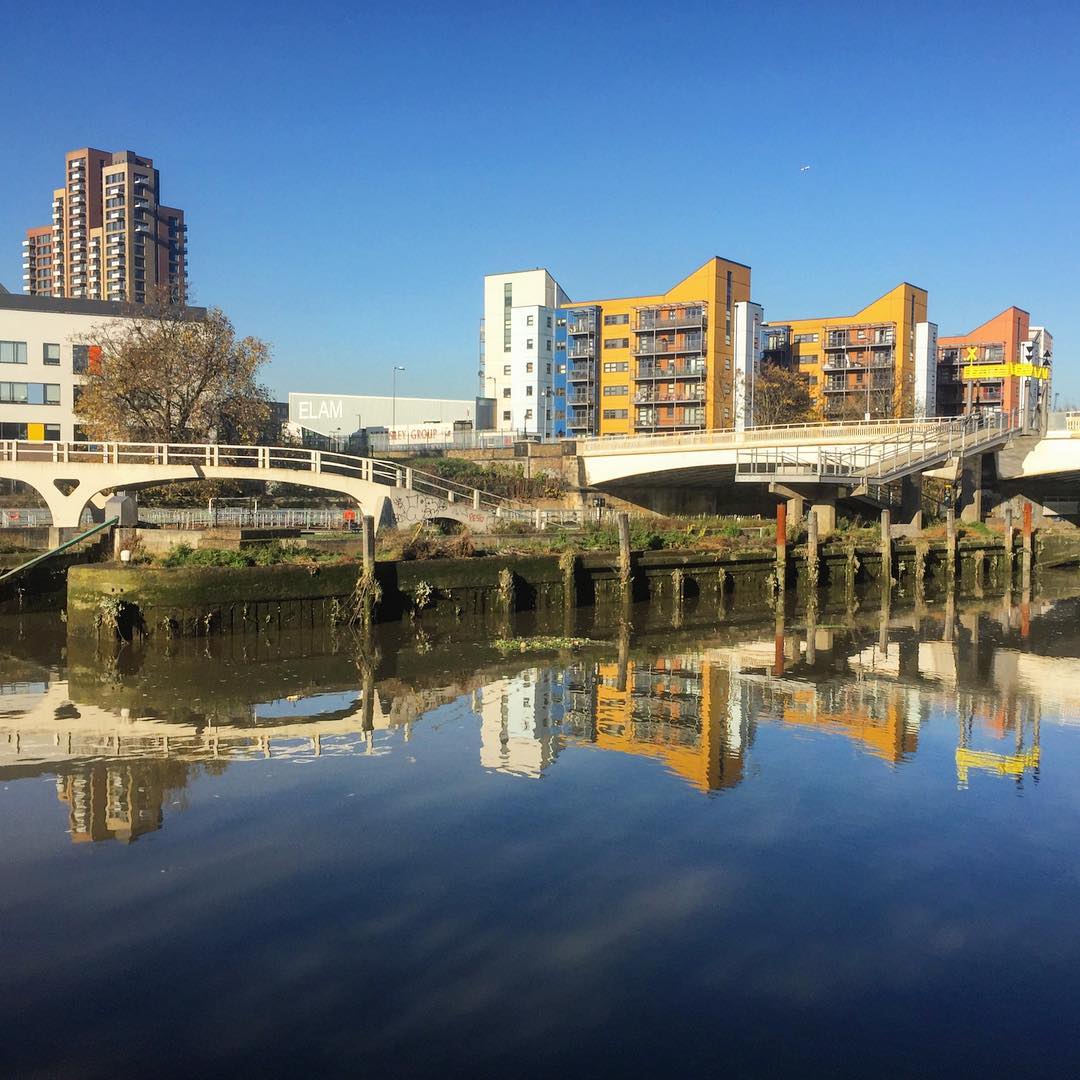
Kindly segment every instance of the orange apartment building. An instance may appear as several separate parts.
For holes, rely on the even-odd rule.
[[[664,293],[566,304],[559,314],[565,320],[566,354],[556,359],[566,367],[566,396],[572,433],[610,435],[731,428],[734,421],[733,341],[735,305],[750,298],[751,267],[715,256]]]
[[[965,334],[938,338],[937,365],[937,388],[938,412],[942,415],[954,416],[983,411],[1002,411],[1017,421],[1026,415],[1029,423],[1042,394],[1048,393],[1053,340],[1044,328],[1031,326],[1029,312],[1012,305],[983,324]]]
[[[63,186],[53,191],[52,224],[28,229],[23,244],[23,291],[34,296],[65,297],[144,303],[165,288],[177,301],[187,298],[187,243],[183,211],[160,203],[160,177],[151,160],[128,151],[110,152],[86,147],[66,154]]]
[[[852,315],[770,321],[764,325],[762,361],[796,369],[805,376],[824,419],[884,418],[933,412],[936,326],[927,322],[927,291],[905,281]]]

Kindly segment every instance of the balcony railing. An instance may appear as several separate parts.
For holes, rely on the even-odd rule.
[[[639,331],[659,329],[701,327],[706,326],[706,315],[704,306],[692,306],[638,311],[634,328]]]
[[[596,352],[594,343],[586,343],[572,342],[568,344],[567,353],[568,359],[573,359],[592,358]]]
[[[650,355],[695,352],[701,352],[704,348],[704,339],[702,335],[686,335],[672,339],[657,339],[647,336],[640,338],[634,343],[634,355]]]
[[[587,333],[594,333],[597,327],[595,318],[590,316],[585,318],[571,319],[567,319],[567,333],[573,335]]]
[[[707,368],[703,357],[668,361],[663,364],[641,363],[637,365],[636,379],[702,378],[706,376]]]
[[[646,389],[637,390],[633,399],[635,404],[695,403],[704,402],[706,397],[704,384],[699,383],[676,384],[675,390],[662,392]]]
[[[863,364],[845,357],[830,357],[825,360],[823,367],[825,371],[840,370],[871,371],[878,370],[891,370],[894,365],[894,357],[892,353],[886,356],[876,353],[868,364]]]

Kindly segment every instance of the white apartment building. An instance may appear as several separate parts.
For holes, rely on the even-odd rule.
[[[132,305],[109,301],[17,295],[0,290],[0,440],[41,441],[73,441],[81,437],[74,414],[75,396],[84,376],[92,370],[100,354],[94,342],[97,329],[118,319],[135,317]],[[198,318],[206,314],[203,308],[186,308],[187,317]]]
[[[554,341],[556,312],[559,306],[569,303],[569,298],[547,270],[539,269],[489,275],[484,278],[484,323],[481,334],[480,395],[495,399],[495,430],[544,435],[552,433],[555,407],[553,375],[555,359]]]

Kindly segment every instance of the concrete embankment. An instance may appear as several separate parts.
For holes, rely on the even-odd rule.
[[[772,549],[732,553],[660,550],[631,553],[627,564],[614,552],[533,556],[498,556],[375,563],[376,599],[370,600],[373,619],[489,617],[530,610],[541,612],[631,601],[647,601],[678,606],[684,602],[769,607],[782,597],[865,588],[911,597],[952,587],[975,594],[984,588],[1002,590],[1021,581],[1022,552],[1018,542],[1010,558],[999,536],[961,539],[952,555],[947,541],[924,539],[894,541],[885,553],[879,543],[831,543],[819,549],[816,561],[804,546],[785,551],[780,562]],[[349,621],[357,612],[360,564],[164,568],[110,564],[72,566],[68,573],[67,608],[70,630],[93,635],[117,623],[122,634],[200,635]],[[1041,567],[1080,561],[1080,541],[1061,536],[1036,543],[1033,558]]]

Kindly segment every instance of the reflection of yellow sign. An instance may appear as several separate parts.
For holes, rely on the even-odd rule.
[[[969,364],[961,368],[962,379],[971,380],[1003,378],[1008,376],[1033,378],[1041,380],[1049,380],[1050,368],[1043,366],[1037,366],[1030,363],[1018,363],[1006,364]]]

